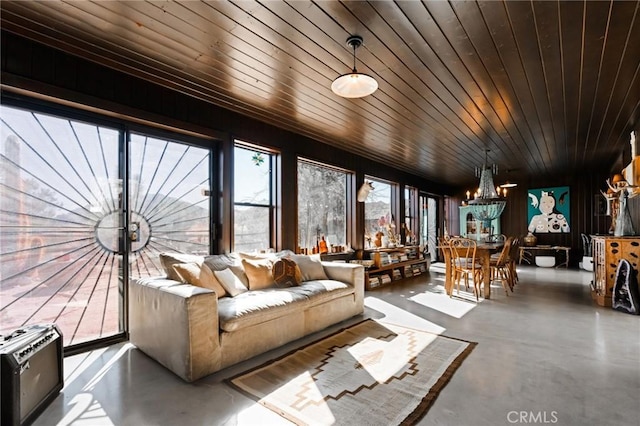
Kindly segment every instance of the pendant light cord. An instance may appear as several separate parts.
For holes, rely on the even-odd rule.
[[[357,49],[356,43],[354,43],[352,44],[353,48],[353,73],[357,73],[356,64],[356,47]]]

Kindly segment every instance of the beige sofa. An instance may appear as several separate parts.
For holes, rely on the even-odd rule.
[[[327,279],[308,280],[292,287],[284,288],[273,287],[247,291],[234,297],[227,296],[219,298],[215,291],[185,283],[166,277],[152,277],[131,280],[129,288],[129,312],[130,340],[135,346],[186,381],[190,382],[351,317],[362,313],[364,305],[364,271],[363,266],[345,263],[319,262],[322,266]]]

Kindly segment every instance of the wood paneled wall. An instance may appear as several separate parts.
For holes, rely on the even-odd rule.
[[[580,176],[559,176],[555,179],[544,181],[519,182],[517,187],[511,189],[508,196],[508,201],[501,219],[503,233],[510,235],[519,235],[523,236],[527,234],[528,221],[527,212],[529,203],[528,190],[543,187],[570,186],[570,233],[558,234],[536,234],[539,244],[570,246],[572,250],[572,259],[576,265],[582,254],[581,234],[607,234],[611,222],[609,217],[598,214],[596,206],[602,197],[599,191],[605,186],[606,172],[584,174]]]
[[[538,238],[538,244],[561,245],[571,247],[571,265],[576,267],[583,254],[582,247],[581,234],[608,234],[611,223],[611,217],[603,215],[597,208],[603,198],[599,191],[606,188],[606,179],[612,174],[600,171],[573,176],[559,176],[555,179],[540,181],[531,180],[523,183],[519,182],[518,187],[512,188],[508,196],[508,201],[501,218],[501,225],[503,233],[507,235],[518,235],[523,236],[527,234],[528,189],[532,189],[544,187],[569,186],[571,199],[570,226],[571,232],[567,234],[535,234]],[[636,233],[640,235],[640,196],[629,200],[629,206]]]

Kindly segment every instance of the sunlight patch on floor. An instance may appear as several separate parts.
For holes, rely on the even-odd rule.
[[[95,399],[91,393],[79,393],[72,398],[67,404],[73,408],[69,410],[61,421],[57,423],[57,426],[65,426],[69,425],[78,426],[114,426],[114,424],[100,404]]]
[[[411,362],[414,357],[432,343],[438,336],[434,334],[429,334],[420,339],[399,332],[391,341],[368,337],[348,348],[347,351],[354,360],[378,383],[383,384],[403,371]],[[393,330],[393,324],[386,324],[385,326]],[[336,354],[340,351],[336,349]]]
[[[445,274],[446,269],[444,263],[432,263],[429,268],[429,272],[431,273],[435,272],[443,274]]]
[[[65,371],[70,371],[65,378],[65,389],[75,380],[82,377],[85,372],[95,369],[95,365],[102,365],[99,371],[83,386],[82,391],[74,396],[67,404],[70,408],[64,417],[57,425],[62,426],[70,425],[105,426],[110,426],[114,425],[106,412],[91,392],[101,382],[104,377],[112,368],[117,368],[120,359],[134,346],[130,343],[125,344],[112,356],[107,353],[108,348],[100,349],[77,355],[65,360]]]
[[[98,349],[83,353],[68,357],[64,359],[64,384],[66,388],[70,385],[96,362],[97,362],[108,349],[107,347]]]
[[[467,313],[477,306],[475,296],[471,295],[468,297],[450,297],[445,294],[429,292],[424,292],[412,296],[409,300],[429,308],[440,312],[455,318],[461,318]],[[462,296],[464,292],[459,295]],[[481,298],[479,302],[483,301]]]
[[[256,402],[247,408],[239,412],[234,417],[233,423],[230,421],[224,424],[229,426],[234,425],[245,425],[249,426],[253,425],[270,426],[295,425],[294,424],[267,408]]]
[[[378,311],[386,316],[380,320],[384,323],[387,322],[406,326],[413,327],[433,333],[442,334],[446,329],[434,323],[395,306],[381,299],[371,296],[367,296],[364,301],[366,307]]]

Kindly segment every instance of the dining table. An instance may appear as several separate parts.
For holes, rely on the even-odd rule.
[[[505,242],[477,242],[476,254],[476,258],[480,260],[482,265],[484,290],[483,291],[483,298],[490,299],[491,291],[491,271],[490,267],[491,255],[497,252],[503,248]],[[453,291],[454,281],[452,272],[453,270],[449,246],[438,245],[438,248],[442,249],[445,261],[445,290],[447,295],[451,295]]]

